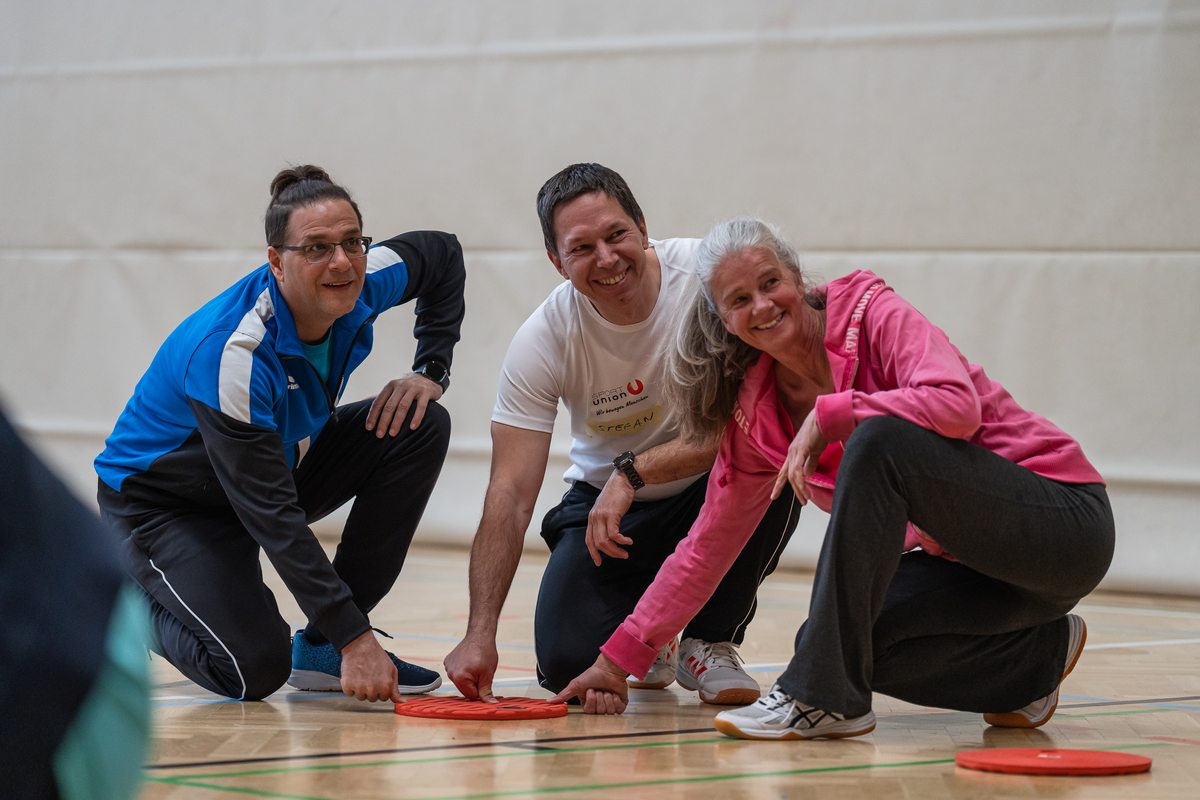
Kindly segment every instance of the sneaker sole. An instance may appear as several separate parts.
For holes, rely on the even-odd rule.
[[[686,673],[676,672],[676,679],[680,686],[691,691],[698,691],[701,700],[707,704],[720,705],[733,705],[742,706],[752,704],[761,697],[761,689],[757,686],[725,689],[715,693],[701,691],[698,682],[691,680],[691,676]]]
[[[304,691],[341,691],[340,679],[323,672],[293,669],[287,681],[288,685]]]
[[[1055,701],[1044,715],[1037,719],[1031,719],[1018,712],[985,713],[983,716],[986,723],[992,726],[998,727],[1031,729],[1040,727],[1048,722],[1055,713],[1057,706],[1057,695]],[[1076,666],[1083,652],[1087,637],[1087,627],[1085,622],[1080,616],[1081,633],[1079,645],[1065,669],[1059,684],[1054,689],[1056,696],[1062,684]]]
[[[762,696],[759,689],[740,688],[724,689],[714,694],[700,692],[699,697],[705,703],[715,705],[731,705],[742,706],[752,704]]]
[[[731,737],[750,740],[770,740],[774,741],[805,740],[821,738],[836,739],[856,737],[870,733],[876,728],[876,720],[872,711],[863,717],[853,720],[852,725],[848,722],[839,723],[805,731],[800,731],[791,728],[780,731],[771,730],[757,731],[746,731],[731,722],[718,717],[714,719],[714,725],[717,731]]]
[[[628,687],[638,689],[650,689],[652,690],[663,689],[675,682],[675,678],[666,678],[668,679],[658,681],[648,682],[633,680],[627,680]]]
[[[342,692],[340,679],[324,672],[304,670],[292,670],[287,682],[291,686],[299,690],[308,691]],[[435,680],[425,685],[402,685],[398,687],[401,694],[420,694],[435,690],[442,685],[442,680],[439,675]]]

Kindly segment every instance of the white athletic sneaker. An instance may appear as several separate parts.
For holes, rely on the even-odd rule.
[[[1016,711],[985,713],[984,720],[990,725],[999,727],[1020,728],[1036,728],[1045,724],[1053,715],[1057,707],[1061,684],[1074,668],[1083,650],[1086,639],[1086,625],[1083,619],[1077,615],[1070,614],[1066,617],[1069,627],[1068,647],[1064,671],[1059,685],[1048,695],[1035,701]]]
[[[874,730],[876,723],[875,716],[871,710],[862,716],[851,718],[805,705],[795,700],[776,684],[767,696],[746,707],[722,711],[715,716],[714,725],[719,732],[732,737],[747,739],[786,740],[824,738],[844,738],[862,735]]]
[[[675,679],[679,645],[679,640],[677,636],[661,648],[655,661],[644,678],[640,680],[632,676],[629,677],[627,683],[630,688],[649,689],[661,689],[670,685]]]
[[[744,671],[735,645],[729,642],[711,643],[688,637],[681,644],[675,676],[681,686],[692,691],[698,690],[701,699],[706,703],[724,705],[745,705],[753,702],[762,696],[758,682]]]

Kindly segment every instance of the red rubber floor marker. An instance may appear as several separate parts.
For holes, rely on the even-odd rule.
[[[1112,751],[1064,749],[1018,748],[976,750],[959,753],[955,759],[958,766],[974,770],[1015,774],[1081,776],[1122,775],[1149,771],[1153,760],[1144,756]]]
[[[497,703],[488,703],[476,700],[469,700],[461,696],[437,696],[416,698],[395,705],[395,713],[404,716],[458,720],[480,720],[487,721],[544,719],[567,716],[568,712],[566,703],[553,703],[547,700],[515,697],[497,697]]]

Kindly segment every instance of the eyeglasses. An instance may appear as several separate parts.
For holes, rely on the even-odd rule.
[[[326,263],[331,260],[337,247],[341,247],[349,259],[359,259],[365,257],[372,241],[372,237],[352,237],[337,243],[321,242],[298,246],[280,245],[273,245],[277,250],[294,251],[300,251],[309,264],[318,265]]]

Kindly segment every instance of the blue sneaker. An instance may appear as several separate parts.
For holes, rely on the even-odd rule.
[[[292,638],[292,670],[287,683],[297,689],[313,691],[341,691],[340,677],[341,657],[331,643],[316,645],[309,643],[302,630],[298,630]],[[441,686],[442,680],[437,672],[406,662],[389,653],[388,654],[397,669],[399,692],[406,694],[418,694],[431,691]]]

